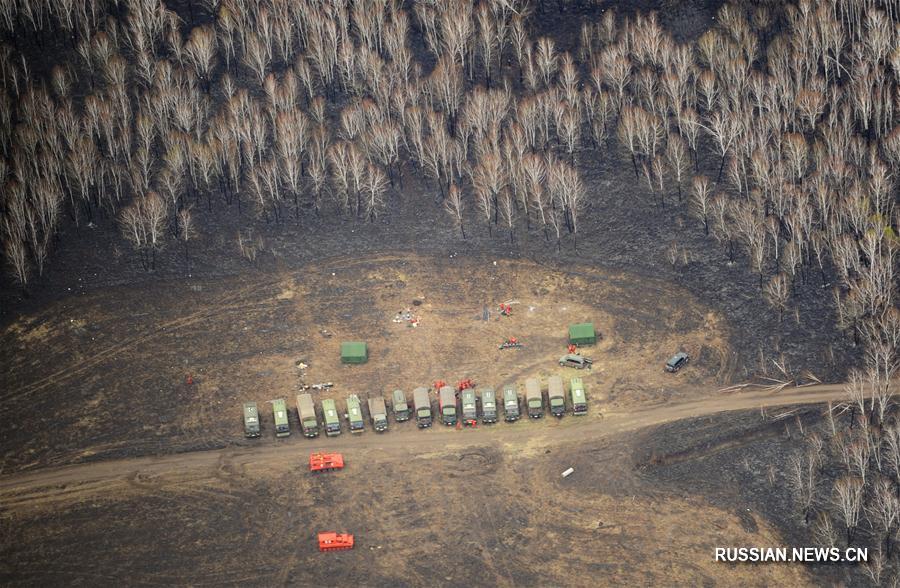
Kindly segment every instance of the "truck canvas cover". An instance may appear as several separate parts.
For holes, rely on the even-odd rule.
[[[430,425],[432,420],[430,401],[428,389],[422,387],[418,387],[413,392],[415,412],[417,421],[420,427],[426,427]]]
[[[297,394],[297,399],[298,415],[304,436],[309,437],[316,437],[318,434],[318,424],[312,397],[309,393]]]
[[[373,425],[376,431],[381,432],[386,431],[388,426],[386,405],[383,397],[379,396],[373,398],[369,398],[368,401],[369,410]]]
[[[451,425],[456,424],[457,417],[456,412],[456,401],[455,390],[449,386],[444,386],[439,390],[440,407],[442,420],[445,425]]]
[[[565,411],[564,386],[562,378],[559,376],[552,376],[548,378],[548,396],[550,404],[550,408],[552,413],[557,416],[561,416]]]

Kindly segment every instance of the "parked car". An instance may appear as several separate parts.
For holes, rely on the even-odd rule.
[[[683,352],[678,352],[668,360],[665,366],[666,371],[672,373],[679,371],[682,367],[688,363],[689,357],[687,353]]]
[[[562,356],[559,360],[559,365],[562,367],[570,367],[578,369],[590,368],[593,362],[592,359],[576,354],[569,354]]]

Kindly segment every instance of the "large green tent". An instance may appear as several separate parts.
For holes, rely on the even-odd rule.
[[[584,345],[595,344],[597,339],[595,332],[593,323],[582,323],[578,324],[574,324],[569,327],[569,342],[578,345]]]
[[[367,344],[364,342],[343,342],[341,345],[341,359],[342,363],[351,364],[361,364],[366,362],[368,358]]]

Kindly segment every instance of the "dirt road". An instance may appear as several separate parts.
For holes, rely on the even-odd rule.
[[[344,451],[349,461],[365,459],[367,453],[376,452],[380,463],[451,452],[473,447],[505,446],[518,451],[566,444],[587,438],[597,438],[678,420],[721,412],[801,404],[821,403],[846,398],[842,385],[833,384],[785,389],[779,392],[759,391],[717,395],[695,401],[660,405],[624,412],[603,414],[603,418],[550,420],[547,424],[522,422],[460,431],[438,427],[422,432],[409,427],[380,436],[370,432],[358,438],[345,434],[337,438],[320,438],[308,443],[272,444],[246,448],[196,452],[80,464],[0,477],[0,511],[39,509],[102,495],[106,499],[131,495],[149,489],[201,483],[205,480],[239,474],[270,472],[299,467],[310,450]]]

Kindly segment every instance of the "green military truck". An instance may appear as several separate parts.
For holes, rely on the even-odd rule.
[[[254,402],[248,402],[243,404],[243,414],[245,437],[250,438],[255,438],[260,437],[260,424],[257,404]]]
[[[368,399],[368,407],[373,427],[376,432],[385,432],[388,428],[388,422],[386,405],[383,397],[380,396]]]
[[[526,402],[528,417],[536,419],[542,418],[544,414],[543,409],[543,399],[539,380],[532,378],[528,378],[525,383],[526,389]]]
[[[581,378],[576,377],[571,379],[570,384],[570,390],[571,400],[573,407],[573,414],[577,416],[587,414],[587,405],[584,385]]]
[[[506,422],[513,422],[518,420],[521,417],[519,401],[515,384],[505,384],[503,390],[503,395],[504,417]]]
[[[325,424],[325,430],[326,436],[337,436],[341,434],[341,426],[338,412],[336,406],[334,399],[324,399],[322,402],[322,407]]]
[[[427,388],[423,387],[419,387],[413,390],[414,409],[415,408],[417,426],[420,428],[426,428],[431,426],[433,421],[429,394]]]
[[[303,435],[308,438],[313,438],[318,436],[319,432],[318,427],[318,422],[312,397],[310,393],[297,394],[297,407],[299,420]]]
[[[480,387],[478,390],[481,400],[482,410],[482,423],[497,423],[497,412],[496,395],[494,389],[490,387]]]
[[[392,407],[393,413],[397,422],[402,422],[408,420],[410,417],[410,410],[404,392],[399,389],[395,389],[392,394]]]
[[[477,421],[477,402],[475,390],[472,388],[468,388],[461,391],[460,395],[462,408],[462,417],[465,425],[474,425]]]
[[[349,429],[352,434],[362,433],[364,430],[364,420],[360,401],[357,395],[352,394],[347,397],[347,417],[349,425]]]
[[[454,426],[457,422],[457,411],[455,391],[451,386],[442,386],[439,391],[439,403],[442,423],[447,426]]]
[[[548,378],[548,397],[551,413],[558,418],[562,418],[565,413],[565,393],[563,379],[559,376],[552,376]]]
[[[276,437],[285,437],[290,435],[290,430],[285,399],[272,400]]]

